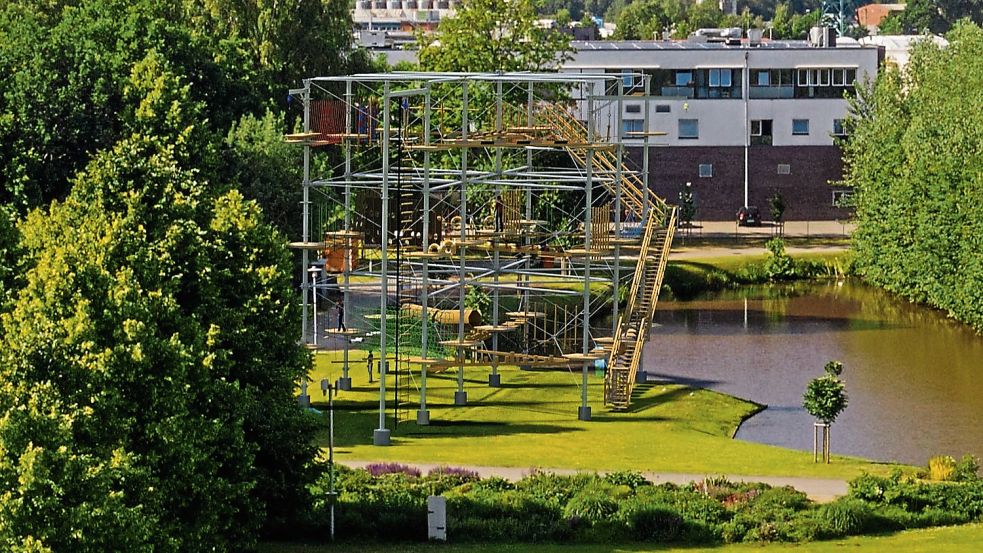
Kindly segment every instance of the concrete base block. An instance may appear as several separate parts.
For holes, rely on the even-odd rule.
[[[423,426],[429,425],[430,421],[430,417],[429,410],[418,410],[416,419],[418,425]]]
[[[589,406],[585,407],[581,406],[582,407],[578,407],[578,420],[585,421],[591,421],[591,407]]]
[[[342,377],[338,379],[338,390],[343,391],[351,391],[352,387],[352,381],[350,377]]]
[[[303,408],[310,408],[310,395],[298,395],[297,397],[298,405]]]
[[[648,377],[646,372],[642,371],[637,371],[636,374],[635,383],[638,384],[642,384],[647,383],[647,381]]]
[[[493,387],[496,388],[501,386],[501,375],[496,373],[497,374],[488,374],[488,383],[489,387]]]
[[[462,406],[467,405],[467,391],[455,391],[454,398],[454,404],[457,406]]]
[[[373,444],[376,446],[387,446],[391,445],[391,431],[388,429],[375,429],[373,433]]]

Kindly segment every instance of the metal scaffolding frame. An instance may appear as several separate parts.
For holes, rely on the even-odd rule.
[[[588,370],[599,358],[613,364],[625,349],[617,345],[640,332],[627,311],[619,312],[619,290],[629,282],[635,292],[653,287],[646,277],[655,227],[668,226],[663,238],[671,243],[674,209],[648,192],[648,147],[644,147],[642,172],[625,167],[624,139],[640,137],[622,129],[623,103],[640,90],[626,89],[624,76],[611,74],[394,72],[308,79],[290,94],[303,105],[303,131],[285,138],[303,147],[302,237],[291,245],[302,250],[301,296],[303,340],[314,349],[343,349],[341,390],[350,389],[349,354],[353,339],[369,340],[379,351],[379,425],[374,434],[375,445],[391,443],[386,411],[389,362],[393,360],[395,386],[411,366],[419,366],[417,425],[429,424],[426,379],[429,371],[457,369],[456,405],[466,405],[465,368],[489,365],[488,386],[500,386],[499,364],[581,368],[580,420],[591,420],[587,396]],[[331,228],[312,232],[311,195],[340,203],[345,216]],[[337,305],[339,327],[318,336],[318,296],[335,289],[330,274],[338,275],[337,299],[320,305]],[[312,175],[312,156],[319,147],[339,147],[344,161],[325,175]],[[556,208],[556,220],[537,220],[535,206],[547,197]],[[601,114],[617,113],[615,137],[598,132]],[[611,298],[591,297],[591,287],[600,284],[611,286]],[[668,247],[659,246],[659,284]],[[366,298],[378,295],[378,307],[367,307]],[[476,302],[488,304],[482,314],[473,308]],[[581,296],[579,305],[561,298]],[[322,255],[312,267],[311,252]],[[647,101],[644,128],[649,129]],[[600,316],[610,312],[610,325]],[[401,337],[411,333],[412,345]]]

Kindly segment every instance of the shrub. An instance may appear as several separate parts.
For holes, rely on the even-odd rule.
[[[609,483],[616,486],[626,486],[633,491],[642,486],[652,485],[641,473],[633,471],[610,472],[604,476],[604,480]]]
[[[571,476],[562,476],[550,473],[535,472],[516,483],[516,489],[521,490],[533,497],[556,504],[562,507],[576,494],[585,487],[599,480],[596,475],[588,474],[579,474]]]
[[[478,472],[472,470],[459,467],[439,466],[430,470],[427,476],[430,477],[443,477],[452,476],[467,481],[476,481],[480,479]]]
[[[569,533],[562,519],[561,510],[554,504],[534,498],[519,490],[497,490],[492,488],[474,487],[466,493],[452,492],[447,494],[448,506],[448,535],[456,540],[477,541],[539,541],[564,539]]]
[[[980,468],[979,461],[976,457],[970,454],[965,454],[955,466],[953,480],[963,482],[970,482],[980,480],[979,472]]]
[[[638,540],[664,542],[674,541],[679,538],[684,525],[684,518],[667,506],[650,505],[639,508],[632,513],[629,524],[634,538]]]
[[[386,474],[400,473],[410,477],[417,478],[421,477],[421,472],[419,469],[398,463],[374,463],[366,465],[365,469],[369,474],[377,477]]]
[[[570,521],[586,523],[588,525],[593,525],[600,522],[610,520],[618,510],[618,503],[608,490],[600,486],[592,486],[582,490],[569,501],[564,510],[564,517]]]
[[[947,481],[952,480],[955,474],[956,462],[953,457],[946,455],[941,455],[930,458],[928,464],[928,479],[935,481]]]
[[[848,497],[826,504],[819,508],[817,515],[821,530],[821,534],[825,537],[837,537],[858,534],[867,528],[871,518],[871,509],[867,504],[859,500]]]

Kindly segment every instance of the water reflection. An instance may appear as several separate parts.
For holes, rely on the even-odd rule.
[[[935,311],[913,305],[856,282],[832,283],[801,283],[756,287],[716,294],[696,301],[660,303],[651,342],[646,345],[645,369],[664,378],[684,380],[769,405],[768,409],[743,424],[737,438],[807,450],[812,450],[812,420],[801,407],[801,395],[808,380],[820,374],[828,359],[843,360],[850,405],[833,428],[833,451],[882,460],[893,460],[922,464],[935,453],[983,455],[983,381],[978,376],[983,367],[983,337]]]

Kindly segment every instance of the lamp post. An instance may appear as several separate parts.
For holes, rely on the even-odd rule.
[[[330,539],[334,542],[335,536],[335,517],[334,509],[336,496],[334,486],[333,433],[333,388],[327,379],[322,379],[320,382],[322,393],[327,395],[328,401],[329,422],[328,433],[329,463],[329,490],[330,528]]]
[[[313,313],[312,342],[314,346],[317,346],[317,335],[318,331],[317,324],[318,311],[317,306],[317,275],[321,269],[314,265],[313,265],[308,269],[311,279],[311,286],[313,298],[312,303]]]

